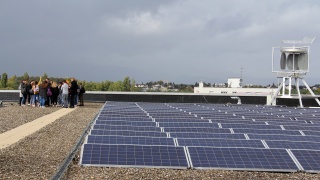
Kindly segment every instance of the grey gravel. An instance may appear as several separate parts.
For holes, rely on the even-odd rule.
[[[45,115],[49,114],[61,108],[56,107],[52,107],[44,108],[28,106],[20,106],[16,103],[6,102],[4,102],[2,107],[0,107],[0,133],[2,133],[17,127],[25,123],[27,123]]]
[[[42,129],[11,146],[7,148],[0,150],[0,179],[50,179],[55,173],[58,168],[74,146],[83,131],[102,106],[102,103],[87,103],[84,107],[79,107],[74,111],[50,124]],[[76,157],[73,162],[69,167],[63,179],[205,179],[297,179],[320,179],[320,174],[300,173],[283,173],[261,172],[234,171],[220,170],[185,170],[163,169],[144,168],[88,167],[78,166],[79,154],[78,151]],[[49,113],[53,112],[59,109],[58,107],[51,107],[43,109],[27,107],[22,107],[9,103],[5,103],[3,107],[0,107],[0,127],[1,133]]]

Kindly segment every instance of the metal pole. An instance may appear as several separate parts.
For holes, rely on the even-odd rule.
[[[300,107],[302,108],[303,107],[301,93],[300,94],[299,83],[299,78],[295,77],[295,81],[296,87],[298,94]]]
[[[276,98],[277,95],[278,97],[278,94],[283,86],[284,82],[282,82],[278,88],[275,94],[273,94],[272,98],[269,104],[270,105],[272,105],[274,101]]]
[[[307,88],[311,94],[312,96],[316,96],[306,82],[302,77],[301,79],[302,81]],[[315,99],[319,106],[320,106],[320,102],[318,98],[317,97],[313,98]]]
[[[283,77],[282,84],[283,87],[282,92],[282,96],[286,95],[285,94],[285,89],[286,85],[285,87],[286,77]]]

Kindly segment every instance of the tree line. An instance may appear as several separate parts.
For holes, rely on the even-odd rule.
[[[155,81],[151,81],[146,83],[141,83],[146,85],[147,89],[141,87],[137,87],[134,79],[127,76],[121,81],[112,81],[106,80],[101,82],[97,82],[81,80],[76,80],[80,83],[85,87],[86,91],[116,91],[139,92],[146,91],[150,92],[155,91],[157,92],[162,90],[151,88],[155,85],[159,85],[166,88],[168,92],[176,90],[179,92],[193,92],[194,85],[182,84],[175,84],[172,82]],[[41,76],[30,76],[26,71],[23,76],[18,76],[14,75],[9,78],[7,73],[2,73],[0,76],[0,89],[5,90],[17,90],[21,81],[26,79],[29,83],[33,80],[38,81],[41,79],[44,80],[48,77],[50,81],[60,82],[64,80],[70,81],[71,78],[65,78],[49,77],[47,73],[45,73]]]

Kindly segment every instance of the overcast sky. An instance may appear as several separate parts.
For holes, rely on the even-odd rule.
[[[194,83],[201,80],[212,83],[225,83],[229,77],[240,77],[242,68],[242,74],[245,84],[257,84],[266,85],[277,81],[277,76],[272,73],[271,52],[273,46],[280,46],[283,39],[300,40],[307,36],[314,36],[318,37],[310,47],[310,71],[304,79],[310,84],[320,83],[319,75],[320,63],[320,0],[314,0],[219,0],[69,0],[0,0],[0,73],[6,72],[10,77],[14,75],[21,76],[26,72],[31,76],[41,76],[45,71],[49,76],[60,77],[75,77],[80,80],[95,81],[109,80],[114,81],[123,80],[125,76],[135,79],[137,83],[161,80],[178,83]]]

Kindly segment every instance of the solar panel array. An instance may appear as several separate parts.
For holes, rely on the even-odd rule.
[[[188,103],[152,103],[116,102],[110,101],[105,104],[96,118],[82,147],[80,164],[87,166],[125,167],[144,167],[185,169],[189,168],[200,169],[220,169],[289,172],[302,171],[320,173],[320,110],[308,108],[294,108],[273,106],[251,105],[194,104]]]

